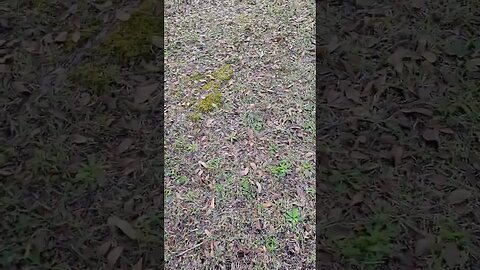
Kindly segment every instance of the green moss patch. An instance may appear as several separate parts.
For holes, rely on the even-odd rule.
[[[233,71],[232,67],[228,64],[227,64],[217,69],[213,74],[214,78],[219,80],[222,81],[226,81],[230,80],[232,75],[233,75]]]
[[[197,110],[200,112],[205,113],[213,111],[213,110],[219,106],[222,100],[222,96],[220,91],[219,90],[215,90],[215,91],[209,93],[202,99],[200,101],[197,106]]]
[[[137,57],[147,57],[152,55],[152,37],[157,36],[163,36],[163,29],[164,25],[163,18],[155,14],[155,0],[145,0],[136,11],[131,16],[129,20],[121,23],[117,30],[109,36],[105,43],[101,46],[100,51],[105,54],[112,56],[122,61],[128,61]]]
[[[71,78],[83,86],[92,89],[97,95],[102,93],[114,84],[119,76],[120,70],[118,66],[114,65],[87,63],[74,70]]]

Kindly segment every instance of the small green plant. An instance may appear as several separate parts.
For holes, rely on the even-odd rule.
[[[285,177],[290,171],[290,164],[288,161],[284,160],[280,162],[280,163],[273,167],[271,169],[272,174],[279,178],[281,177]]]
[[[216,184],[214,188],[216,193],[219,193],[221,197],[225,197],[223,196],[225,195],[227,190],[226,189],[225,185],[221,184]]]
[[[177,178],[177,183],[181,185],[183,185],[188,182],[188,177],[184,175],[182,175]]]
[[[100,163],[96,161],[93,155],[89,155],[87,159],[88,159],[88,163],[86,164],[81,164],[74,178],[74,182],[84,183],[91,184],[89,183],[101,182],[104,180],[105,176],[104,166]]]
[[[223,158],[219,157],[219,158],[212,159],[208,161],[208,164],[207,162],[209,168],[213,168],[215,169],[219,167],[221,162],[222,162]]]
[[[186,193],[185,197],[187,201],[193,203],[198,198],[199,194],[197,192],[190,190]]]
[[[219,106],[222,100],[222,96],[220,92],[221,91],[216,90],[214,91],[209,93],[202,99],[200,101],[197,106],[197,110],[200,112],[205,113],[213,111],[213,110]]]
[[[236,133],[232,133],[228,135],[227,140],[231,143],[235,143],[233,142],[237,141]]]
[[[248,179],[242,179],[240,183],[240,185],[242,192],[243,195],[248,198],[253,198],[254,196],[254,189],[252,185]]]
[[[445,242],[452,242],[456,243],[458,247],[462,248],[466,246],[467,244],[467,237],[466,233],[459,230],[456,225],[455,222],[450,219],[446,218],[445,218],[441,221],[441,225],[439,227],[439,235],[442,241]]]
[[[289,222],[292,226],[296,226],[299,222],[303,221],[303,215],[302,217],[299,208],[295,207],[285,213],[284,216],[287,222]]]
[[[278,150],[278,145],[272,142],[272,143],[269,144],[269,152],[272,154],[274,154],[278,153],[279,149]]]
[[[190,143],[187,147],[187,150],[191,152],[196,151],[198,148],[198,144],[195,142]]]
[[[304,129],[309,133],[314,134],[315,132],[315,122],[311,121],[313,122],[308,122],[304,124]]]
[[[251,113],[246,113],[244,116],[244,120],[246,125],[253,129],[254,131],[258,132],[262,130],[263,128],[263,120],[259,117]]]
[[[274,236],[267,236],[265,240],[265,246],[268,252],[272,253],[273,252],[278,249],[279,245],[279,243],[276,237]]]
[[[380,262],[389,257],[399,250],[394,241],[398,233],[396,228],[393,224],[389,223],[384,220],[377,220],[379,221],[374,221],[366,226],[363,230],[356,231],[354,235],[344,239],[340,239],[337,243],[341,253],[345,258],[351,260],[354,264],[367,265]]]

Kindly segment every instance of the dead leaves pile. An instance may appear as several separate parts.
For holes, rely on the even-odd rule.
[[[480,113],[478,87],[472,86],[478,77],[480,49],[477,29],[470,29],[465,21],[479,21],[478,14],[466,12],[462,20],[458,14],[442,15],[452,4],[429,1],[384,2],[372,0],[327,7],[323,5],[319,39],[317,79],[321,82],[317,94],[321,104],[317,114],[317,121],[322,124],[319,128],[317,147],[325,149],[320,152],[319,171],[322,182],[320,204],[336,205],[337,214],[332,210],[320,210],[319,222],[326,222],[333,218],[338,222],[353,223],[361,217],[367,219],[379,211],[377,204],[388,205],[387,214],[404,213],[420,216],[418,222],[446,226],[436,221],[433,207],[443,217],[457,224],[457,231],[472,233],[469,228],[460,225],[465,217],[474,213],[479,190],[475,182],[480,172],[480,167],[476,158],[480,152],[479,142],[476,137],[480,128],[477,118]],[[416,232],[407,231],[404,239],[399,239],[406,250],[402,264],[419,267],[436,262],[444,268],[468,265],[478,257],[478,249],[463,246],[446,239],[437,239],[435,228],[427,226],[428,233],[423,233],[418,240]],[[426,34],[419,29],[427,26],[424,19],[434,21],[441,26],[432,34]],[[459,8],[467,10],[477,4],[466,4]],[[417,19],[403,21],[407,13]],[[455,98],[463,92],[471,99]],[[327,242],[322,242],[325,250],[332,250]],[[440,13],[430,12],[428,8],[436,9]],[[446,17],[441,20],[435,19],[437,15]],[[385,258],[385,264],[392,262],[390,258]]]

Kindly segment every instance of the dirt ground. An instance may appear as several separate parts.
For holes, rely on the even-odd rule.
[[[480,2],[470,1],[431,1],[425,0],[391,1],[359,0],[355,1],[317,1],[317,38],[319,47],[317,51],[317,201],[317,269],[479,269],[480,241],[479,181],[480,177],[480,62]]]

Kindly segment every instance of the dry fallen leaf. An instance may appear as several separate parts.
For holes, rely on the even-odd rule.
[[[433,111],[429,109],[423,108],[412,108],[410,109],[403,109],[402,112],[405,113],[417,113],[422,114],[428,116],[433,116]]]
[[[143,258],[140,258],[136,264],[132,266],[131,270],[142,270],[143,268]]]
[[[81,33],[78,31],[76,31],[72,33],[71,40],[75,43],[76,43],[80,40],[81,36]]]
[[[115,13],[117,19],[124,22],[129,20],[130,18],[130,14],[129,14],[123,10],[120,10],[120,9],[116,11],[116,15]]]
[[[429,253],[433,248],[435,244],[435,237],[429,235],[422,239],[420,239],[418,240],[415,245],[415,256],[421,256]]]
[[[29,94],[31,91],[25,86],[23,82],[18,81],[14,81],[12,84],[12,88],[17,92],[23,94]]]
[[[118,227],[123,233],[133,240],[135,240],[137,237],[137,231],[126,221],[119,218],[115,216],[112,216],[108,218],[108,221],[107,221],[109,225]]]
[[[350,156],[352,157],[350,158],[361,160],[369,160],[369,157],[366,155],[358,151],[352,151]]]
[[[255,163],[252,162],[249,163],[251,167],[254,171],[257,171],[257,167]]]
[[[82,93],[79,98],[79,105],[81,106],[85,106],[89,104],[91,100],[91,96],[90,94],[85,92],[86,93]]]
[[[84,136],[79,134],[75,134],[71,136],[72,141],[77,144],[82,144],[87,142],[88,140],[89,139]]]
[[[137,89],[134,95],[134,103],[139,104],[143,103],[148,100],[156,89],[158,88],[159,84],[160,83],[154,83],[152,84],[144,85],[137,88]]]
[[[36,248],[40,252],[44,250],[47,246],[48,241],[47,232],[46,230],[40,230],[36,231],[34,236],[32,240],[32,243]]]
[[[351,87],[349,87],[345,89],[345,94],[347,98],[357,103],[362,103],[362,101],[360,97],[361,95],[360,91],[357,90]]]
[[[258,190],[256,190],[258,194],[261,194],[262,190],[262,187],[260,183],[259,182],[255,182],[257,189]]]
[[[57,42],[65,42],[68,38],[68,32],[64,31],[62,32],[61,32],[55,37],[54,41]]]
[[[450,194],[447,199],[448,203],[451,204],[459,204],[465,201],[470,198],[472,194],[470,191],[463,189],[457,189],[450,193]]]
[[[442,257],[450,268],[452,268],[458,265],[462,262],[462,258],[461,253],[456,244],[454,243],[447,243],[444,247],[441,253]]]
[[[350,206],[353,206],[358,204],[362,202],[363,202],[364,197],[364,193],[363,192],[359,192],[352,196],[350,203]]]
[[[108,269],[113,269],[120,256],[123,251],[123,247],[116,247],[110,251],[107,257]]]
[[[433,63],[435,62],[437,58],[435,54],[431,52],[427,51],[424,51],[422,55],[428,62]]]
[[[212,197],[209,207],[210,209],[214,209],[215,207],[215,197]]]
[[[102,4],[94,4],[94,5],[98,10],[102,11],[112,6],[113,3],[111,3],[113,2],[109,0]]]
[[[426,141],[431,141],[439,143],[440,142],[439,131],[438,129],[437,129],[428,128],[423,131],[422,136]]]
[[[6,74],[10,73],[11,70],[9,66],[4,64],[0,64],[0,74]]]
[[[249,171],[249,167],[245,167],[242,171],[241,175],[242,173],[242,176],[244,176],[248,175]]]
[[[162,37],[158,36],[152,36],[151,41],[152,39],[152,44],[158,48],[163,48],[164,46],[164,41]]]
[[[336,50],[339,46],[340,44],[337,36],[334,36],[327,45],[324,46],[324,47],[327,51],[327,52],[331,53]]]
[[[266,208],[269,208],[273,206],[273,203],[268,201],[269,202],[262,203],[262,206]]]
[[[103,256],[107,254],[110,249],[112,245],[112,242],[109,240],[105,242],[97,249],[97,253],[99,256]]]
[[[392,154],[394,162],[394,164],[397,168],[401,163],[403,155],[403,149],[402,147],[398,145],[394,145],[392,149]]]
[[[125,138],[119,145],[117,148],[117,153],[119,153],[119,154],[124,152],[133,144],[134,140],[130,138]]]
[[[249,138],[249,139],[253,141],[254,139],[254,134],[252,129],[247,129],[247,135]]]

